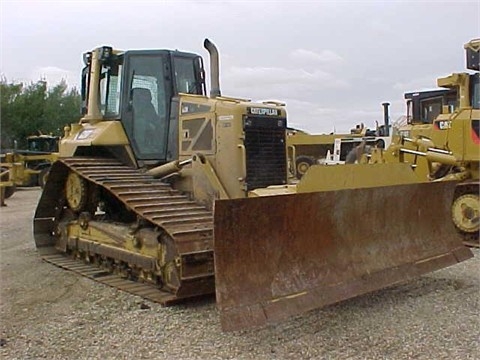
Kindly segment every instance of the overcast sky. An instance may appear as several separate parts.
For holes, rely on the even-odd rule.
[[[78,86],[82,64],[82,53],[101,45],[110,45],[118,49],[177,49],[201,54],[208,65],[208,54],[202,45],[206,36],[219,47],[222,94],[257,100],[279,100],[287,103],[289,125],[315,133],[348,131],[361,121],[373,129],[376,121],[383,123],[382,102],[391,102],[391,119],[395,120],[405,113],[404,92],[436,88],[436,78],[465,70],[464,42],[480,37],[480,1],[161,1],[121,1],[15,1],[1,0],[1,73],[9,81],[35,81],[45,77],[51,86],[64,77],[70,86]]]

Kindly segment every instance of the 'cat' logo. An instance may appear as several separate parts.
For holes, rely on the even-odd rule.
[[[440,130],[446,130],[451,128],[452,122],[451,120],[440,120],[435,122],[435,127]]]

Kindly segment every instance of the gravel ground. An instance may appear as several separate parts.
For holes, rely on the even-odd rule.
[[[1,298],[0,357],[9,359],[276,359],[480,359],[480,319],[479,314],[480,274],[480,250],[474,250],[475,258],[406,283],[305,314],[274,326],[252,331],[222,333],[213,299],[204,299],[178,306],[166,308],[95,282],[41,261],[35,251],[31,228],[33,213],[40,194],[39,189],[21,189],[11,198],[7,200],[8,206],[0,209]]]

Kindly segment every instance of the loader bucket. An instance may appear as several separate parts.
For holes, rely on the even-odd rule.
[[[455,183],[445,182],[331,191],[230,200],[220,200],[215,203],[214,245],[217,306],[220,311],[222,329],[228,331],[263,326],[309,310],[337,302],[408,280],[416,276],[455,264],[473,256],[469,249],[464,247],[452,224],[450,210]]]

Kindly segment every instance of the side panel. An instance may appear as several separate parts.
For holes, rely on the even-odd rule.
[[[223,330],[234,330],[262,326],[307,311],[388,286],[434,270],[454,264],[472,256],[471,251],[463,247],[450,218],[450,207],[455,183],[444,183],[407,185],[242,199],[216,201],[215,206],[214,249],[215,259],[216,293]]]
[[[472,117],[469,122],[466,128],[467,133],[465,137],[465,160],[470,161],[477,162],[477,165],[480,160],[480,110],[474,109],[472,112]]]

